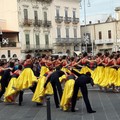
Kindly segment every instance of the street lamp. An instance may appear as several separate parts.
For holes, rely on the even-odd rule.
[[[2,38],[3,32],[2,34],[2,29],[0,27],[0,43],[2,43]]]
[[[88,50],[87,44],[89,43],[88,35],[87,37],[86,30],[86,0],[83,0],[84,4],[83,3],[84,7],[84,23],[85,27],[84,32],[84,39],[86,47],[86,53]],[[90,6],[90,1],[88,0],[87,6],[90,7],[91,5]],[[82,6],[81,3],[82,5],[82,0],[80,0],[80,8],[82,8]]]

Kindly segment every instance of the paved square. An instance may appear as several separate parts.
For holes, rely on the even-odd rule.
[[[120,120],[120,93],[114,93],[110,92],[104,93],[106,92],[101,92],[97,89],[94,89],[96,90],[90,88],[89,91],[89,95],[90,101],[92,105],[93,109],[97,111],[95,114],[88,114],[86,111],[85,105],[84,104],[83,99],[80,99],[77,103],[76,107],[80,108],[78,109],[80,110],[74,113],[70,112],[64,112],[59,109],[56,109],[55,106],[52,95],[50,100],[51,104],[51,112],[52,120]],[[47,120],[46,107],[36,106],[36,104],[32,102],[31,101],[32,95],[33,95],[32,93],[28,93],[28,91],[26,91],[26,93],[24,95],[24,99],[23,106],[13,105],[9,105],[4,103],[0,103],[0,120]]]

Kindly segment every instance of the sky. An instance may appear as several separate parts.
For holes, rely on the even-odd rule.
[[[84,18],[84,1],[86,2],[85,9],[86,7],[86,16],[93,16],[103,14],[111,14],[114,18],[115,16],[115,7],[120,7],[120,0],[86,0],[82,0],[81,4],[82,8],[80,10],[80,14],[81,22]],[[88,1],[90,1],[90,7],[88,7]]]

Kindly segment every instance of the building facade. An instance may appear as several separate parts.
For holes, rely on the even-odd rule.
[[[36,56],[45,53],[45,54],[58,53],[67,53],[71,55],[72,55],[74,51],[78,51],[82,48],[80,48],[81,42],[80,30],[79,13],[79,0],[71,0],[67,1],[63,0],[54,0],[50,3],[44,3],[38,0],[18,0],[18,9],[19,27],[19,31],[20,31],[19,35],[20,41],[22,46],[21,47],[22,56],[26,55],[26,54],[30,53],[34,56]]]
[[[20,58],[21,54],[21,49],[19,39],[18,33],[19,34],[18,17],[17,3],[17,2],[18,1],[14,0],[9,4],[8,5],[8,0],[4,0],[0,1],[0,59],[10,60],[8,59],[12,58],[15,59]]]
[[[83,25],[81,26],[81,30],[82,42],[83,52],[87,47],[87,51],[90,53],[92,52],[94,54],[95,54],[99,52],[103,52],[107,50],[107,51],[112,52],[120,50],[120,7],[118,7],[115,9],[116,13],[116,17],[117,15],[116,19],[115,19],[110,16],[106,19],[106,21],[101,23],[99,19],[97,23],[92,24],[92,21],[88,22],[90,23],[86,25],[87,26]],[[85,39],[85,33],[87,37],[86,38],[88,39]]]

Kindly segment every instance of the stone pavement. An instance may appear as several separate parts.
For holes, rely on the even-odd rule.
[[[86,109],[83,100],[81,99],[78,101],[76,107],[80,108],[79,109],[78,111],[74,113],[70,112],[64,112],[59,109],[56,109],[55,106],[52,95],[50,100],[51,102],[51,113],[52,119],[50,120],[120,120],[120,93],[114,93],[110,92],[104,93],[106,92],[101,92],[97,89],[91,89],[90,87],[89,91],[89,95],[90,101],[92,105],[93,109],[97,111],[95,114],[88,114],[86,111]],[[31,101],[32,96],[31,92],[27,91],[26,92],[24,95],[24,99],[23,106],[13,105],[9,105],[4,103],[0,103],[0,120],[47,120],[46,109],[46,107],[36,106],[36,104],[32,102]]]

